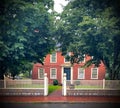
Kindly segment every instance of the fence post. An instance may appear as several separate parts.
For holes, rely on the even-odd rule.
[[[103,79],[103,90],[105,87],[105,79]]]
[[[4,88],[6,88],[6,78],[4,74]]]
[[[63,96],[66,96],[67,92],[66,81],[66,73],[64,73],[63,78]]]
[[[73,67],[71,67],[71,77],[72,75],[71,80],[71,84],[73,84]]]
[[[47,96],[48,94],[48,82],[47,73],[45,73],[44,76],[44,96]]]

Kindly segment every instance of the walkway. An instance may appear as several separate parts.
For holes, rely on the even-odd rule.
[[[60,90],[57,90],[48,95],[48,97],[62,97],[62,89],[58,89]]]
[[[83,103],[91,102],[95,102],[100,103],[105,102],[109,103],[107,102],[112,103],[120,103],[120,97],[108,97],[98,96],[100,97],[96,96],[85,96],[79,97],[75,96],[77,97],[70,96],[66,97],[68,96],[64,97],[66,96],[62,96],[62,90],[58,90],[45,97],[39,96],[1,96],[0,98],[0,102],[31,102],[35,103],[33,102],[46,103],[54,103],[58,102],[63,103],[78,103],[79,101],[79,103],[83,102],[81,103],[85,102]]]

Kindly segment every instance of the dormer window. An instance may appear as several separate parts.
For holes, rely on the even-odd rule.
[[[57,61],[57,56],[56,52],[55,52],[51,54],[50,57],[50,62],[52,63],[56,63]]]
[[[69,52],[65,55],[64,62],[66,63],[70,63],[70,57],[69,57],[71,53]]]
[[[78,62],[81,63],[85,63],[85,54],[82,56],[84,57],[82,61]],[[79,58],[79,57],[78,56],[78,58]]]

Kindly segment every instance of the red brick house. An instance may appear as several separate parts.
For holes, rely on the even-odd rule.
[[[105,78],[105,68],[102,62],[99,67],[94,67],[94,65],[91,66],[87,68],[84,69],[80,66],[83,66],[86,61],[92,58],[89,56],[85,56],[84,61],[80,62],[82,63],[71,65],[69,61],[66,60],[64,56],[61,55],[61,52],[58,51],[51,54],[48,54],[45,59],[44,61],[44,65],[42,65],[38,63],[34,64],[32,72],[32,79],[43,79],[44,73],[48,73],[47,74],[49,81],[49,83],[53,83],[53,80],[57,79],[59,83],[62,83],[63,75],[65,72],[67,76],[67,80],[90,80],[92,79],[97,80],[101,80]]]

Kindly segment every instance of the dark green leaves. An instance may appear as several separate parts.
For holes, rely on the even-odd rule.
[[[98,1],[94,0],[73,0],[75,1],[70,0],[69,4],[66,6],[64,11],[61,16],[61,20],[62,26],[59,27],[59,31],[63,31],[60,34],[61,49],[65,55],[65,52],[72,51],[74,54],[74,56],[70,56],[73,64],[76,59],[78,60],[81,54],[82,55],[87,54],[94,57],[94,58],[86,63],[85,67],[91,65],[92,63],[96,65],[97,66],[99,66],[100,62],[102,61],[106,67],[107,71],[109,74],[111,79],[120,79],[120,70],[119,72],[120,63],[117,61],[119,58],[120,53],[118,41],[120,40],[118,37],[120,37],[120,24],[119,26],[120,21],[120,17],[118,16],[119,10],[119,9],[115,7],[120,7],[120,4],[115,4],[119,1],[117,0],[116,1],[110,0],[105,0],[107,1],[102,0]]]
[[[53,14],[48,12],[48,10],[53,8],[53,1],[51,0],[25,0],[11,0],[9,1],[5,0],[1,0],[0,3],[0,20],[1,24],[0,29],[0,63],[1,67],[5,68],[0,70],[1,75],[0,76],[9,71],[13,76],[25,70],[23,68],[27,63],[32,62],[38,62],[42,63],[43,62],[43,58],[52,50],[50,49],[54,49],[55,43],[52,39],[54,37],[53,32],[52,32],[54,28],[53,24]]]

